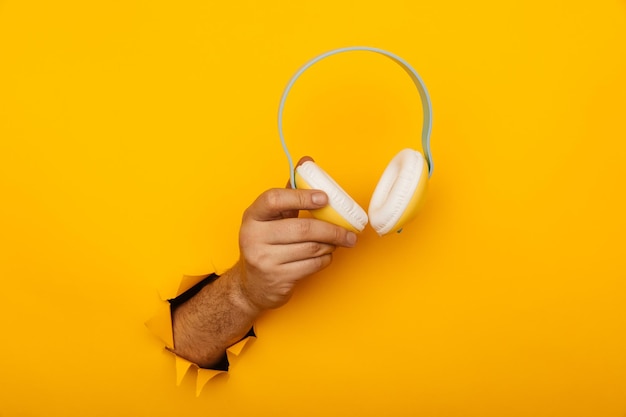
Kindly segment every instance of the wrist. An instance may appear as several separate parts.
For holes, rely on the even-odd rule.
[[[232,300],[241,310],[255,317],[257,316],[266,309],[262,305],[254,296],[254,291],[250,288],[249,281],[249,276],[246,269],[244,260],[240,259],[229,271],[229,278],[233,287],[233,291],[231,292]]]

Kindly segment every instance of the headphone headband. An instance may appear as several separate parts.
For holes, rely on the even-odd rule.
[[[411,66],[408,62],[393,53],[377,48],[362,46],[353,46],[332,50],[322,54],[312,59],[302,66],[291,78],[285,88],[280,101],[278,113],[278,127],[279,135],[283,149],[287,157],[290,170],[290,179],[292,187],[295,189],[294,166],[293,160],[286,145],[283,130],[283,113],[287,97],[298,78],[308,69],[316,63],[330,56],[346,52],[357,51],[364,51],[377,53],[391,59],[405,70],[412,80],[417,88],[422,102],[423,113],[422,146],[429,170],[429,176],[431,176],[433,171],[433,164],[430,146],[430,139],[432,124],[432,104],[426,87],[419,75]]]

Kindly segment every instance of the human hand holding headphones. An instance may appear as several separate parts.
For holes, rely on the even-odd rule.
[[[356,232],[362,232],[368,221],[368,214],[324,171],[310,158],[302,158],[295,168],[286,146],[282,126],[283,112],[287,97],[293,85],[300,75],[316,62],[335,54],[352,51],[376,52],[393,60],[403,68],[415,83],[423,103],[422,145],[425,156],[413,149],[403,149],[389,163],[375,189],[369,205],[369,222],[380,236],[399,230],[414,217],[423,202],[429,176],[434,168],[430,154],[431,104],[426,88],[416,72],[404,60],[384,50],[366,47],[350,47],[327,52],[308,62],[291,78],[281,98],[278,115],[279,135],[289,162],[291,190],[271,189],[260,195],[244,213],[239,238],[241,256],[236,265],[177,308],[173,314],[173,331],[176,354],[204,367],[212,367],[221,360],[227,347],[244,337],[260,313],[267,309],[279,307],[288,301],[300,280],[325,268],[332,262],[332,255],[337,247],[353,248],[357,240]],[[315,219],[297,219],[299,210],[309,210]]]
[[[288,83],[281,97],[278,114],[278,127],[280,140],[288,160],[290,171],[290,181],[292,188],[323,190],[328,196],[328,205],[322,208],[310,211],[313,217],[338,225],[355,232],[361,232],[369,222],[373,229],[381,236],[394,232],[400,232],[407,223],[414,218],[423,204],[429,178],[433,171],[433,165],[430,147],[430,138],[432,122],[432,105],[426,87],[417,72],[404,60],[398,56],[382,49],[360,46],[336,49],[322,54],[309,61],[294,74]],[[295,167],[285,141],[283,130],[283,113],[287,98],[294,84],[303,73],[317,62],[334,55],[354,51],[362,51],[378,53],[392,60],[405,70],[416,86],[422,102],[423,115],[422,146],[424,154],[414,149],[403,149],[389,162],[373,192],[367,213],[336,181],[313,161],[308,161]]]

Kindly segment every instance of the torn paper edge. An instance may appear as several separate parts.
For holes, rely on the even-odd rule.
[[[196,397],[200,395],[203,389],[209,381],[218,375],[227,371],[201,368],[196,364],[177,355],[173,351],[174,347],[171,310],[169,300],[176,298],[212,274],[222,275],[228,268],[217,268],[212,261],[214,272],[200,275],[183,275],[177,280],[170,280],[162,284],[157,290],[160,299],[159,306],[153,316],[145,322],[146,327],[160,340],[165,344],[165,348],[175,357],[176,381],[176,385],[180,386],[186,374],[192,369],[196,374]],[[234,359],[241,354],[244,348],[255,336],[249,336],[229,347],[226,351],[228,361],[232,364]]]

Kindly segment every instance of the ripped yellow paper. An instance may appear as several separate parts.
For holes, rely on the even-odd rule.
[[[164,282],[158,290],[161,299],[157,310],[153,316],[145,322],[146,327],[160,340],[164,343],[168,351],[175,357],[176,379],[176,385],[180,385],[183,379],[188,372],[195,372],[196,382],[196,396],[199,396],[209,380],[227,371],[200,368],[198,365],[179,356],[173,351],[174,347],[172,324],[171,307],[169,301],[181,295],[212,274],[205,274],[203,275],[183,275],[180,279]],[[248,336],[226,349],[226,352],[229,363],[233,363],[233,359],[240,355],[244,348],[254,337]],[[224,270],[220,270],[220,275],[223,271]]]
[[[626,159],[626,4],[623,0],[429,1],[205,1],[0,1],[0,281],[4,285],[0,307],[0,415],[70,417],[121,415],[160,417],[318,416],[609,417],[626,415],[626,259],[624,255]],[[435,166],[423,211],[401,234],[381,239],[366,228],[354,250],[337,249],[332,266],[299,284],[291,302],[257,321],[258,340],[236,360],[228,376],[212,377],[196,399],[198,377],[190,367],[177,388],[177,361],[143,324],[163,304],[157,291],[161,278],[212,271],[207,254],[229,265],[236,261],[240,215],[265,188],[284,186],[289,175],[276,133],[276,108],[286,81],[308,59],[332,48],[361,44],[387,49],[405,58],[422,76],[434,101],[432,148]],[[303,76],[288,99],[284,131],[294,158],[309,154],[364,207],[384,166],[400,148],[419,145],[419,102],[405,72],[384,58],[354,54],[323,62]],[[211,375],[201,371],[200,383]]]

